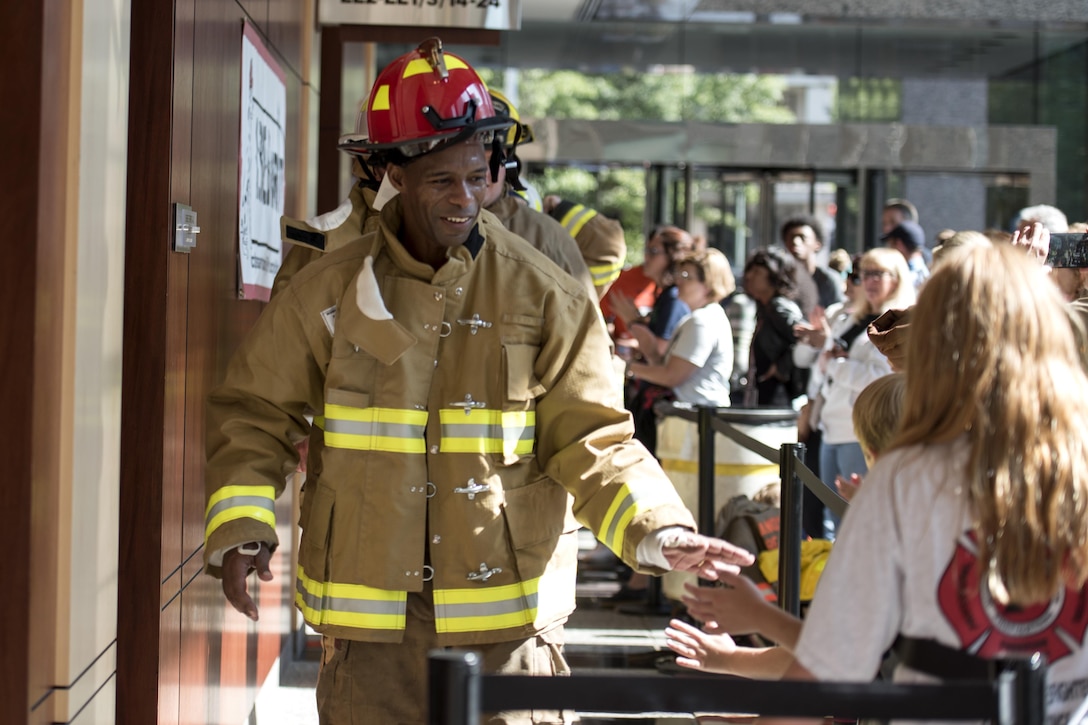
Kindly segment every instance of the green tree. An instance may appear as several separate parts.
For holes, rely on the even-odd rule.
[[[797,119],[784,102],[785,81],[782,77],[747,74],[698,74],[682,68],[650,72],[582,73],[571,70],[522,69],[517,76],[516,89],[505,87],[505,76],[485,68],[481,74],[486,83],[516,97],[520,116],[534,118],[723,123],[791,123]],[[565,167],[530,168],[528,176],[542,193],[554,193],[584,203],[620,220],[628,243],[628,263],[641,262],[644,239],[645,171],[640,167]]]

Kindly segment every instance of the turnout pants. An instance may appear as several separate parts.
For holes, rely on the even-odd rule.
[[[317,692],[320,725],[424,725],[427,721],[427,656],[429,651],[438,648],[430,591],[408,594],[406,631],[402,644],[376,643],[337,639],[319,676]],[[549,676],[569,675],[570,671],[562,655],[562,626],[531,639],[467,647],[481,654],[484,672]],[[485,714],[483,722],[493,725],[520,725],[563,724],[571,721],[572,713],[556,711],[506,711]]]

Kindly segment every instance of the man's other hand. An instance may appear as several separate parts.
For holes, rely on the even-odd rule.
[[[269,567],[271,552],[269,546],[261,542],[259,552],[252,554],[241,553],[240,548],[231,549],[224,554],[222,568],[222,588],[227,599],[236,610],[256,622],[259,618],[257,605],[247,591],[247,578],[250,572],[256,571],[260,580],[268,582],[274,579]]]

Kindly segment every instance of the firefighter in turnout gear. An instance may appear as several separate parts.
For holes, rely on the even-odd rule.
[[[277,545],[274,504],[297,460],[296,443],[309,436],[310,464],[302,509],[296,604],[309,626],[335,640],[335,654],[322,670],[316,694],[322,724],[426,722],[426,655],[431,648],[453,646],[478,650],[485,672],[563,674],[569,671],[561,654],[564,621],[574,609],[578,527],[583,524],[629,565],[650,573],[684,569],[709,579],[752,562],[750,553],[694,531],[694,521],[654,458],[632,438],[632,425],[609,367],[609,342],[592,297],[575,280],[481,209],[488,179],[495,177],[485,151],[510,122],[495,115],[487,92],[474,70],[431,38],[381,71],[368,98],[368,148],[386,155],[386,176],[399,193],[381,209],[377,229],[300,269],[263,312],[228,366],[225,380],[208,396],[205,564],[235,609],[255,620],[259,614],[246,582],[250,571],[269,582],[269,560]],[[563,713],[497,713],[491,723],[564,722]]]
[[[577,242],[589,267],[599,300],[603,298],[623,270],[626,253],[626,243],[622,227],[619,222],[581,204],[564,200],[554,194],[543,198],[543,210],[557,220]]]
[[[594,295],[596,294],[593,280],[576,241],[554,218],[533,209],[519,192],[525,189],[519,178],[520,164],[515,154],[518,143],[530,132],[520,124],[516,110],[500,92],[491,90],[490,95],[497,116],[509,118],[513,125],[503,134],[502,154],[504,158],[498,168],[498,176],[489,184],[484,203],[486,210],[496,215],[506,228],[524,239],[580,282]]]
[[[535,141],[532,128],[521,120],[519,112],[504,94],[492,89],[490,93],[497,114],[508,116],[514,123],[505,135],[504,149],[507,157],[506,174],[510,186],[508,193],[521,199],[533,209],[550,215],[576,243],[590,275],[598,299],[602,298],[622,270],[626,253],[626,244],[622,227],[618,222],[582,205],[564,201],[556,196],[550,196],[541,201],[541,208],[534,208],[533,203],[538,197],[521,179],[522,164],[517,155],[517,146]],[[489,205],[488,210],[495,212],[500,218],[504,215]],[[523,232],[507,224],[508,228],[523,236]]]

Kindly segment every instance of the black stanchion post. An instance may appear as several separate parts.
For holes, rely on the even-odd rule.
[[[699,405],[697,422],[698,436],[698,522],[700,533],[709,536],[714,536],[715,514],[715,432],[712,426],[712,422],[716,409]]]
[[[795,471],[795,465],[804,457],[804,445],[800,443],[783,443],[780,449],[781,503],[780,516],[778,600],[782,609],[796,616],[800,616],[800,559],[802,519],[803,484]]]
[[[1030,657],[1010,662],[999,676],[997,686],[1000,690],[998,721],[1000,725],[1042,725],[1046,719],[1046,695],[1045,691],[1046,667],[1043,655],[1036,653]]]
[[[478,725],[480,717],[480,682],[481,662],[478,653],[452,650],[432,650],[429,654],[428,670],[429,708],[428,725]]]

